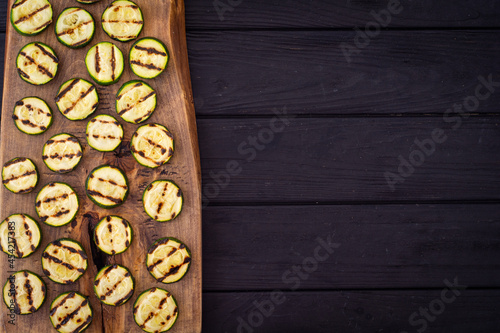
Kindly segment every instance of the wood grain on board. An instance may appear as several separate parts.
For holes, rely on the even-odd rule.
[[[60,84],[71,78],[78,77],[91,80],[85,68],[84,57],[87,50],[98,41],[113,41],[101,30],[99,18],[109,1],[104,1],[84,7],[96,18],[96,34],[91,44],[82,49],[71,50],[58,43],[53,32],[53,25],[36,37],[23,37],[16,33],[11,26],[7,26],[4,87],[1,130],[0,164],[15,157],[22,156],[31,158],[39,168],[40,182],[34,192],[24,195],[14,195],[2,187],[0,191],[0,215],[2,219],[13,213],[27,213],[36,217],[34,206],[36,192],[50,181],[63,181],[74,187],[80,199],[80,210],[75,221],[69,225],[57,228],[42,224],[43,239],[39,250],[31,257],[15,261],[13,270],[29,269],[41,275],[40,255],[47,243],[61,237],[68,237],[81,241],[89,257],[89,269],[74,285],[58,285],[43,277],[48,286],[48,299],[41,309],[32,315],[16,317],[15,326],[7,323],[8,317],[3,308],[0,314],[0,332],[30,332],[34,326],[41,333],[54,331],[49,319],[50,302],[61,292],[76,290],[88,295],[94,311],[94,318],[88,332],[139,332],[143,331],[134,323],[132,312],[133,302],[142,291],[154,286],[166,288],[177,298],[181,314],[171,332],[201,332],[201,181],[196,128],[185,37],[183,1],[137,0],[145,18],[144,30],[139,37],[151,36],[159,38],[167,45],[171,57],[166,71],[156,79],[148,80],[157,93],[158,103],[156,111],[147,123],[157,122],[166,126],[173,133],[176,144],[176,152],[168,164],[153,170],[139,165],[132,157],[128,145],[132,134],[138,126],[126,123],[117,117],[114,105],[114,98],[118,89],[124,82],[136,78],[127,65],[119,83],[109,86],[96,85],[101,100],[96,114],[113,114],[124,127],[125,133],[124,143],[113,152],[103,153],[91,149],[86,143],[85,134],[86,121],[69,121],[59,113],[53,101]],[[172,285],[159,284],[147,271],[144,263],[147,249],[157,238],[171,236],[181,239],[192,251],[193,259],[190,270],[184,279]],[[131,193],[123,206],[110,210],[98,208],[85,195],[84,182],[89,172],[95,167],[107,163],[118,166],[125,171],[130,182]],[[28,84],[18,77],[15,66],[15,57],[22,46],[33,41],[41,41],[53,47],[60,60],[59,71],[55,79],[47,85],[36,87]],[[182,214],[172,222],[158,223],[148,218],[143,209],[141,198],[144,188],[155,179],[172,179],[180,186],[184,194],[184,208]],[[136,280],[136,289],[134,295],[128,303],[119,307],[101,305],[93,293],[92,282],[99,268],[111,263],[119,263],[129,268]],[[91,231],[100,218],[109,214],[120,215],[131,223],[135,236],[131,246],[125,253],[111,257],[100,254],[92,248]],[[44,164],[41,157],[42,146],[49,137],[60,132],[67,132],[76,136],[84,148],[84,156],[77,169],[68,174],[60,175],[50,171]],[[16,129],[10,117],[15,101],[31,95],[40,97],[48,102],[54,112],[54,123],[47,132],[39,136],[29,136]],[[9,273],[7,255],[0,257],[0,280],[5,281]],[[54,20],[67,4],[64,0],[53,0]],[[114,42],[122,50],[128,62],[128,52],[133,42],[126,43]]]

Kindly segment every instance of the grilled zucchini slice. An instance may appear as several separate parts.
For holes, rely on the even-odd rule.
[[[52,111],[45,101],[37,97],[27,97],[16,102],[12,117],[17,128],[22,132],[31,135],[37,135],[43,133],[52,125],[53,117]]]
[[[63,134],[58,134],[50,138],[44,145],[42,158],[47,167],[54,172],[62,173],[66,173],[74,170],[79,163],[83,155],[83,150],[77,138],[71,134],[61,133]]]
[[[94,241],[99,249],[109,255],[113,255],[121,253],[128,249],[132,241],[133,235],[133,231],[128,221],[118,216],[106,216],[98,223],[94,230]]]
[[[79,204],[78,197],[74,190],[68,185],[64,183],[60,183],[52,182],[43,187],[38,194],[36,198],[35,207],[40,220],[48,225],[57,227],[65,225],[71,222],[76,216],[79,209]]]
[[[157,101],[156,97],[156,93],[153,88],[144,82],[136,80],[137,81],[130,81],[124,84],[118,91],[116,99],[116,110],[118,114],[124,120],[130,123],[137,124],[147,120],[155,110]]]
[[[93,148],[99,151],[105,152],[114,150],[121,144],[124,134],[122,125],[113,117],[108,115],[98,115],[90,120],[87,125],[86,132],[87,143]]]
[[[26,258],[36,251],[40,244],[42,236],[40,228],[37,222],[32,218],[26,214],[13,214],[6,218],[0,225],[0,249],[4,252],[17,258]]]
[[[87,256],[82,246],[74,240],[62,238],[49,243],[42,254],[42,268],[45,275],[54,282],[61,284],[71,284],[78,280],[85,272],[88,265]]]
[[[26,45],[21,49],[17,57],[16,62],[17,70],[20,77],[27,82],[34,85],[42,85],[48,83],[57,75],[59,60],[52,48],[40,42],[34,42]]]
[[[123,72],[124,66],[124,61],[123,54],[117,46],[109,42],[100,42],[94,46],[88,51],[85,59],[86,67],[93,80],[102,85],[110,85],[117,82],[120,78]]]
[[[182,279],[190,268],[191,260],[191,252],[185,244],[175,238],[167,237],[158,240],[149,248],[146,259],[146,266],[151,275],[158,281],[164,283],[173,283]]]
[[[38,34],[48,27],[52,21],[53,11],[50,3],[46,0],[16,0],[12,6],[10,18],[13,26],[16,31],[22,35],[27,36],[32,36]]]
[[[71,7],[65,9],[59,16],[56,22],[55,31],[57,38],[62,44],[71,48],[79,48],[85,46],[92,40],[95,30],[95,23],[91,14],[87,11],[81,8],[75,7]]]
[[[153,219],[159,222],[164,222],[172,220],[181,213],[183,206],[183,197],[182,192],[176,184],[169,180],[158,180],[151,183],[144,191],[142,200],[145,212]]]
[[[93,317],[93,312],[88,297],[77,292],[71,291],[72,292],[67,292],[60,295],[52,302],[50,309],[50,321],[56,330],[61,333],[81,333],[91,324]]]
[[[94,281],[94,291],[97,297],[102,303],[113,306],[118,306],[127,302],[134,293],[134,279],[130,272],[126,267],[116,264],[110,265],[103,268],[99,271]]]
[[[121,205],[127,198],[129,191],[128,180],[124,172],[116,166],[104,165],[96,168],[89,174],[86,183],[86,188],[87,196],[98,206],[109,209]]]
[[[15,314],[22,315],[30,314],[36,312],[43,304],[46,298],[47,289],[43,280],[36,274],[27,270],[21,270],[9,276],[3,288],[3,300],[9,309],[13,309]]]
[[[71,79],[62,84],[55,99],[56,104],[59,110],[64,116],[70,120],[81,120],[86,118],[92,114],[97,108],[99,101],[98,93],[94,85],[84,79],[77,78]]]
[[[19,157],[11,160],[4,165],[2,171],[2,181],[4,186],[10,191],[14,193],[29,193],[36,187],[39,178],[36,166],[29,158]]]
[[[130,51],[129,58],[131,69],[138,77],[149,79],[155,78],[163,72],[167,66],[169,58],[169,54],[165,45],[160,41],[154,38],[148,37],[139,40],[133,45]]]
[[[138,128],[132,137],[130,145],[132,154],[139,164],[151,168],[156,168],[168,162],[174,153],[174,144],[173,135],[169,132],[167,128],[159,124],[147,124]]]
[[[146,332],[155,333],[167,332],[174,324],[178,318],[179,310],[177,303],[173,295],[169,292],[160,288],[151,288],[140,294],[134,304],[134,320],[139,327]]]
[[[118,0],[113,2],[107,7],[102,16],[102,26],[107,35],[113,39],[123,42],[129,41],[136,38],[140,33],[143,27],[143,16],[139,7],[133,1]]]

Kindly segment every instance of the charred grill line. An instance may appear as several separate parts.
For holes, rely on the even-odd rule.
[[[155,95],[155,91],[151,92],[147,95],[143,97],[139,100],[133,105],[120,111],[119,114],[121,116],[125,113],[132,109],[133,108],[137,105],[144,102],[145,101],[154,95]]]
[[[79,84],[80,79],[75,79],[64,89],[56,96],[55,100],[56,104],[60,99],[64,97],[66,93],[68,93],[78,82]]]
[[[57,310],[60,306],[63,306],[66,301],[67,300],[72,298],[76,296],[75,292],[71,292],[63,298],[63,300],[51,310],[50,311],[50,316],[54,315]]]
[[[137,45],[133,47],[138,50],[145,51],[149,54],[155,54],[163,56],[167,56],[167,54],[166,53],[155,49],[151,47],[144,47]]]
[[[46,50],[43,46],[37,43],[34,43],[34,44],[42,53],[50,58],[57,64],[59,63],[59,59],[50,52]]]
[[[65,114],[65,115],[71,111],[75,106],[89,94],[94,90],[95,90],[95,86],[92,85],[88,90],[83,93],[81,93],[79,98],[74,102],[72,106],[71,106],[62,113]]]
[[[51,6],[48,4],[44,5],[46,6],[41,7],[27,15],[20,18],[14,22],[14,24],[18,24],[27,20],[28,20],[35,15],[40,12]]]
[[[159,71],[162,71],[162,69],[152,64],[144,64],[139,61],[134,60],[130,60],[131,64],[134,64],[139,66],[144,67],[148,69]]]

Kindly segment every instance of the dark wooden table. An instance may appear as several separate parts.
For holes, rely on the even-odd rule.
[[[467,332],[500,332],[500,2],[493,0],[401,0],[400,5],[388,6],[389,1],[345,0],[294,1],[290,0],[186,0],[187,36],[199,134],[205,207],[203,211],[203,332]],[[4,48],[6,0],[2,0],[0,45]]]

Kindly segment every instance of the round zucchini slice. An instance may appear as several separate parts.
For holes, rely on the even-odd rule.
[[[113,306],[118,306],[127,302],[134,293],[134,280],[129,270],[123,266],[116,264],[110,265],[103,268],[99,271],[94,281],[94,291],[97,297],[102,303]]]
[[[104,165],[96,168],[89,174],[86,183],[86,188],[87,196],[98,206],[108,209],[116,207],[122,204],[126,199],[129,193],[128,180],[124,172],[116,166]]]
[[[157,101],[156,96],[156,91],[147,84],[142,81],[129,81],[122,86],[117,93],[116,102],[116,110],[118,114],[124,120],[130,123],[137,124],[147,120],[155,110]]]
[[[62,84],[55,99],[56,104],[59,110],[64,116],[70,120],[81,120],[86,118],[92,114],[97,108],[99,101],[98,93],[94,85],[84,79],[77,78],[71,79]]]
[[[26,258],[36,251],[40,244],[42,236],[40,228],[37,222],[29,216],[25,214],[13,214],[6,218],[0,225],[0,249],[7,254],[19,258]]]
[[[22,132],[31,135],[37,135],[43,133],[51,126],[53,119],[52,111],[45,101],[37,97],[26,97],[15,103],[14,111],[12,117],[17,128]]]
[[[169,132],[167,128],[159,124],[147,124],[138,128],[131,138],[131,152],[139,164],[151,168],[156,168],[168,162],[174,153],[174,144],[173,135]]]
[[[176,184],[168,180],[158,180],[151,183],[144,191],[142,200],[145,211],[150,217],[159,222],[164,222],[172,220],[181,213],[183,205],[183,197],[182,192]]]
[[[22,48],[17,57],[16,62],[17,70],[20,77],[27,82],[34,85],[42,85],[48,83],[56,76],[58,68],[59,61],[53,49],[43,43],[37,42],[26,44],[23,48]]]
[[[32,36],[38,34],[48,27],[52,22],[53,11],[50,3],[46,0],[16,0],[12,6],[10,18],[13,26],[18,33],[25,36]]]
[[[88,51],[85,59],[86,67],[93,80],[102,85],[110,85],[117,82],[120,78],[123,72],[124,66],[124,61],[123,54],[117,46],[109,42],[100,42],[94,46]]]
[[[103,29],[110,38],[123,42],[129,41],[136,38],[140,33],[143,27],[143,16],[139,7],[133,1],[118,0],[113,2],[107,7],[102,16],[102,25]]]
[[[2,171],[2,181],[4,186],[10,191],[14,193],[29,193],[36,187],[39,178],[36,166],[29,158],[19,157],[11,160],[4,165]]]
[[[175,238],[167,237],[158,240],[149,248],[146,259],[146,267],[153,277],[158,281],[164,283],[173,283],[182,279],[189,269],[191,262],[191,255],[190,251],[186,245]]]
[[[34,313],[42,306],[46,298],[47,289],[43,280],[36,274],[27,270],[21,270],[9,276],[3,288],[3,298],[5,303],[9,309],[13,309],[15,314],[24,315]]]
[[[89,301],[87,297],[77,292],[71,291],[73,292],[67,292],[60,295],[52,302],[50,309],[50,321],[56,330],[61,333],[81,333],[91,324],[93,317],[93,312]]]
[[[77,242],[73,240],[63,238],[49,243],[42,254],[42,268],[45,275],[54,282],[61,284],[71,284],[78,280],[85,272],[88,265],[87,256],[82,246]]]
[[[56,22],[55,31],[57,38],[62,44],[71,48],[79,48],[85,46],[92,40],[95,30],[95,23],[91,14],[87,11],[81,8],[75,7],[71,7],[65,9],[59,16]]]
[[[50,138],[44,145],[42,158],[47,167],[54,172],[62,173],[66,173],[74,170],[79,163],[83,155],[83,150],[77,138],[71,134],[61,133],[63,134],[58,134]]]
[[[124,134],[122,125],[113,117],[108,115],[98,115],[90,120],[87,125],[86,134],[87,141],[90,146],[95,149],[103,152],[112,151],[118,147],[122,141]]]
[[[128,221],[118,216],[106,216],[96,225],[94,232],[94,241],[99,249],[109,255],[113,255],[121,253],[128,249],[132,241],[133,235],[133,231]]]
[[[132,47],[129,55],[130,65],[132,70],[138,77],[149,79],[155,78],[163,72],[167,66],[169,55],[166,46],[160,41],[154,38],[149,37],[138,40]]]
[[[36,198],[35,208],[41,221],[51,226],[59,227],[67,224],[74,220],[79,209],[79,204],[78,197],[74,190],[67,184],[52,182],[41,189]]]
[[[173,326],[177,319],[179,312],[176,300],[170,292],[160,288],[151,288],[140,294],[134,304],[134,320],[139,327],[146,332],[155,333],[167,332]]]

